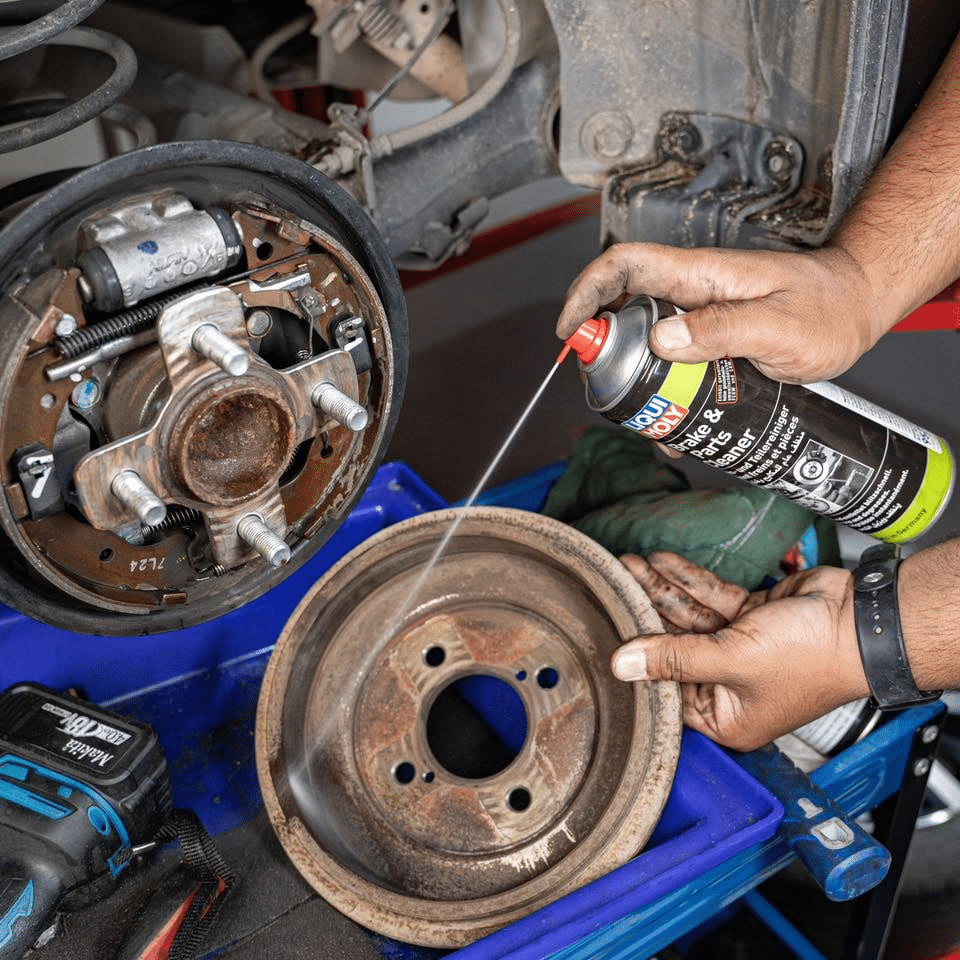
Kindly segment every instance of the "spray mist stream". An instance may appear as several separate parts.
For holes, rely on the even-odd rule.
[[[395,632],[419,595],[431,572],[447,548],[465,516],[465,509],[472,506],[496,469],[545,391],[566,355],[565,350],[551,368],[491,461],[473,490],[458,510],[454,519],[434,550],[388,628],[388,636]]]
[[[474,503],[545,391],[565,356],[566,351],[552,367],[500,447],[469,496],[455,512],[454,518],[393,617],[386,626],[384,635],[388,638],[396,634],[422,592],[431,572],[447,548],[466,513],[465,509]],[[311,776],[314,757],[322,751],[329,735],[340,718],[337,711],[330,711],[328,715],[329,729],[313,731],[306,756],[292,766],[288,773],[289,783],[302,817],[313,827],[329,837],[346,836],[348,831],[338,830],[337,819],[343,812],[324,800]],[[348,861],[352,857],[362,857],[362,853],[342,852]]]

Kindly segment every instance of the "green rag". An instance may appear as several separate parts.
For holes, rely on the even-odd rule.
[[[756,488],[692,489],[684,474],[657,457],[652,443],[632,430],[592,426],[575,448],[567,470],[553,486],[541,512],[574,526],[618,556],[628,553],[646,555],[659,549],[675,552],[752,591],[768,577],[780,577],[780,562],[814,521],[814,515],[791,501],[772,492]],[[816,525],[820,557],[836,553],[836,533],[833,523],[820,519]]]

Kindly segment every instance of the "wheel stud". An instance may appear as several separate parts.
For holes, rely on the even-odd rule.
[[[346,395],[331,383],[324,381],[315,388],[312,395],[313,403],[326,414],[352,431],[358,432],[366,427],[368,422],[368,415],[366,409]]]
[[[232,376],[240,376],[247,372],[249,365],[249,353],[227,336],[213,323],[205,323],[195,329],[191,338],[192,348]]]
[[[140,477],[135,471],[127,469],[119,472],[113,479],[110,486],[111,492],[147,526],[156,526],[162,523],[166,516],[166,507],[163,502]]]
[[[270,564],[275,567],[281,566],[288,562],[291,555],[290,548],[280,536],[263,522],[259,516],[252,514],[241,519],[237,525],[237,535],[252,547]]]

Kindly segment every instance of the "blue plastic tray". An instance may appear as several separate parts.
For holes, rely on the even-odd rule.
[[[772,795],[707,738],[685,728],[675,780],[660,819],[643,852],[627,864],[516,923],[452,954],[460,960],[498,959],[537,960],[554,954],[594,931],[606,928],[654,901],[668,895],[747,848],[771,837],[782,819],[784,809]]]
[[[193,808],[215,835],[251,819],[263,811],[254,766],[254,717],[261,678],[274,641],[302,595],[329,566],[364,539],[395,522],[448,504],[401,463],[382,466],[357,508],[323,549],[281,585],[244,608],[205,625],[151,637],[117,638],[72,634],[36,623],[0,606],[0,687],[29,678],[55,687],[82,686],[91,698],[154,726],[169,761],[175,803]],[[684,732],[676,777],[663,814],[644,851],[626,865],[519,922],[454,954],[464,958],[543,958],[669,894],[742,851],[772,836],[784,812],[776,799],[710,741],[690,730]],[[555,464],[534,475],[489,492],[484,502],[535,508],[560,470]],[[417,948],[382,947],[385,954],[415,956]]]
[[[33,621],[0,603],[0,691],[12,683],[28,678],[57,688],[80,687],[96,702],[111,703],[154,685],[178,683],[183,676],[215,668],[250,653],[272,646],[297,603],[324,571],[355,546],[384,527],[415,514],[447,506],[446,502],[403,463],[391,463],[380,468],[357,506],[331,538],[306,564],[267,594],[237,610],[205,624],[146,637],[105,637],[68,632]]]

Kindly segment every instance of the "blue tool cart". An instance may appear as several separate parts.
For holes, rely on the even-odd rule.
[[[684,731],[676,779],[659,823],[644,851],[624,866],[513,925],[450,955],[469,960],[557,958],[645,958],[694,931],[733,903],[745,904],[798,958],[823,958],[754,889],[800,856],[836,900],[870,889],[857,900],[847,956],[864,959],[881,956],[911,833],[946,709],[938,702],[904,712],[806,777],[772,748],[744,756],[729,754],[692,730]],[[212,834],[220,834],[253,819],[262,811],[253,760],[254,716],[260,681],[274,641],[303,594],[332,563],[370,535],[395,522],[448,504],[401,463],[382,466],[354,513],[316,556],[269,594],[213,622],[168,634],[125,638],[77,635],[37,624],[6,608],[0,609],[0,689],[26,678],[58,688],[80,688],[87,697],[155,728],[170,765],[175,804],[194,809]],[[563,465],[552,464],[535,474],[483,495],[480,501],[537,510]],[[417,957],[418,949],[381,943],[385,955]],[[873,837],[862,832],[854,818],[873,810]]]

